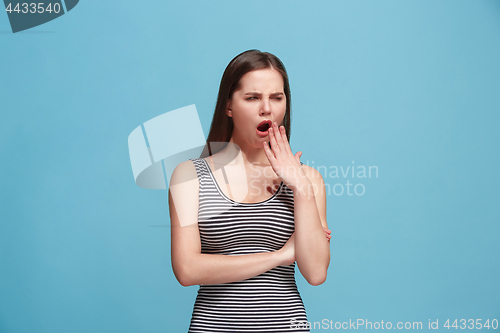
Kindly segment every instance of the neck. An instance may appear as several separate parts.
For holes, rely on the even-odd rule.
[[[245,141],[238,138],[233,131],[233,135],[229,141],[228,145],[220,152],[226,156],[231,157],[231,160],[235,161],[242,161],[246,164],[251,164],[270,165],[269,161],[262,146],[257,147],[250,145]]]

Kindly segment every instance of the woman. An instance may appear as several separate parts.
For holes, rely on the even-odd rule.
[[[172,265],[175,276],[182,286],[200,285],[194,307],[189,332],[309,332],[305,310],[295,283],[294,272],[295,262],[306,280],[314,286],[325,282],[330,258],[329,241],[331,237],[326,222],[326,198],[323,179],[316,170],[300,162],[301,151],[293,155],[288,142],[290,135],[290,92],[287,74],[281,61],[274,55],[256,50],[250,50],[240,54],[229,63],[222,77],[216,107],[204,153],[200,157],[180,163],[172,174],[169,191],[169,205],[172,229],[171,236]]]

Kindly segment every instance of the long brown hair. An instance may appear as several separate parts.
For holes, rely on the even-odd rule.
[[[282,124],[285,128],[288,140],[290,140],[291,102],[291,96],[287,72],[283,64],[279,58],[270,53],[253,49],[241,53],[231,60],[224,72],[221,81],[218,94],[217,101],[213,117],[205,147],[200,157],[206,157],[214,154],[225,147],[225,142],[229,142],[233,132],[233,119],[226,114],[227,101],[232,98],[233,94],[239,87],[242,76],[249,72],[254,70],[271,68],[277,70],[283,78],[284,91],[286,98],[286,112]]]

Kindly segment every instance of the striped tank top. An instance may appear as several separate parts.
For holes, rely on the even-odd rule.
[[[200,285],[195,302],[189,329],[189,333],[228,332],[311,332],[299,323],[307,322],[306,312],[295,282],[295,263],[288,266],[278,266],[252,278],[235,282],[207,285]],[[223,194],[206,160],[202,158],[192,158],[199,181],[199,204],[198,221],[201,243],[201,253],[213,254],[237,255],[276,251],[283,247],[294,231],[294,207],[293,192],[282,182],[274,195],[266,200],[258,203],[237,203]]]

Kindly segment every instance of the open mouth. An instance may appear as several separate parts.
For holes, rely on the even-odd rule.
[[[271,120],[264,120],[258,125],[257,130],[261,132],[266,132],[269,128],[271,125]]]

